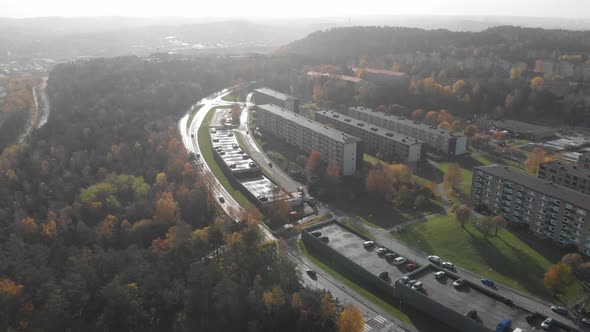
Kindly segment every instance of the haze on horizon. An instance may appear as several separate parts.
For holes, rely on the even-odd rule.
[[[174,0],[165,1],[147,0],[143,1],[135,0],[124,1],[116,0],[105,0],[98,2],[89,2],[73,0],[55,0],[51,1],[29,0],[0,0],[0,17],[23,18],[53,16],[73,17],[88,16],[122,16],[145,17],[157,16],[210,17],[232,17],[255,18],[342,16],[377,15],[425,15],[448,16],[506,16],[547,17],[577,19],[590,19],[590,1],[580,0],[547,1],[531,0],[507,0],[485,1],[463,0],[417,0],[405,2],[388,0],[368,0],[361,3],[352,0],[330,1],[301,0],[294,2],[280,4],[270,0],[228,0],[221,2],[214,1]]]

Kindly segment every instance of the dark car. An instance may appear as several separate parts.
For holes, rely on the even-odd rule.
[[[485,278],[480,279],[480,281],[485,285],[490,287],[494,287],[495,283],[493,280]]]
[[[412,263],[410,263],[406,265],[406,269],[411,272],[411,271],[415,271],[413,270],[417,269],[417,265]]]
[[[569,311],[567,307],[560,306],[554,305],[552,305],[551,308],[551,310],[559,314],[563,315],[567,315]]]
[[[316,279],[317,278],[317,274],[316,271],[315,271],[311,269],[307,269],[306,272],[312,279]]]
[[[312,235],[316,237],[318,237],[322,235],[321,231],[315,231],[311,232],[311,236]]]
[[[475,320],[477,317],[477,311],[475,310],[471,310],[465,315],[469,318]]]
[[[329,237],[327,236],[320,236],[319,239],[324,242],[327,243],[329,242]]]
[[[220,203],[224,203],[225,202],[225,198],[223,196],[219,196],[219,201]]]
[[[380,273],[379,272],[378,277],[383,280],[387,280],[388,276],[388,272],[386,271]]]

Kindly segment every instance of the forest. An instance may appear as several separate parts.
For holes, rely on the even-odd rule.
[[[189,106],[201,98],[232,84],[237,75],[246,79],[256,79],[277,68],[265,61],[265,72],[255,60],[237,63],[214,57],[200,57],[187,60],[162,58],[149,61],[135,57],[87,60],[57,65],[49,76],[48,91],[52,113],[46,125],[33,133],[30,143],[6,147],[0,156],[0,306],[0,331],[305,331],[334,331],[341,306],[327,293],[302,288],[297,272],[280,245],[263,241],[255,220],[247,220],[241,226],[226,220],[216,209],[202,178],[197,174],[180,140],[176,123]]]

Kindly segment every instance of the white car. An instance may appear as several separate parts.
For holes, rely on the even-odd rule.
[[[412,285],[411,289],[415,290],[419,290],[422,289],[423,285],[422,282],[418,281],[416,282]]]
[[[393,262],[395,266],[396,265],[400,265],[403,264],[408,260],[405,258],[400,256],[400,257],[395,258]]]
[[[435,279],[439,279],[445,276],[445,272],[443,271],[439,271],[434,274]]]
[[[375,245],[374,241],[366,241],[363,243],[363,247],[365,248],[369,248]]]
[[[590,325],[590,318],[583,318],[581,321],[586,324]]]
[[[458,279],[453,282],[453,286],[457,288],[463,285],[466,281],[465,279]]]
[[[441,264],[441,265],[446,268],[450,269],[454,268],[454,264],[450,262],[446,261]]]
[[[429,257],[428,255],[428,260],[434,263],[439,264],[440,262],[441,261],[439,256],[431,255]]]
[[[548,318],[541,323],[541,327],[546,330],[549,329],[553,321],[553,319],[552,318]]]
[[[377,251],[376,251],[379,256],[381,256],[387,253],[388,251],[388,249],[386,248],[382,248],[384,247],[377,249]]]

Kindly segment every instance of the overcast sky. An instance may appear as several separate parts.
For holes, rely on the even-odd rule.
[[[204,0],[97,0],[93,1],[77,0],[0,0],[0,17],[74,16],[193,16],[197,17],[212,16],[250,17],[255,16],[271,17],[330,16],[349,16],[371,14],[396,15],[472,15],[495,16],[524,16],[574,18],[590,18],[590,0],[421,0],[298,0],[294,1],[266,0],[226,0],[222,1]]]

